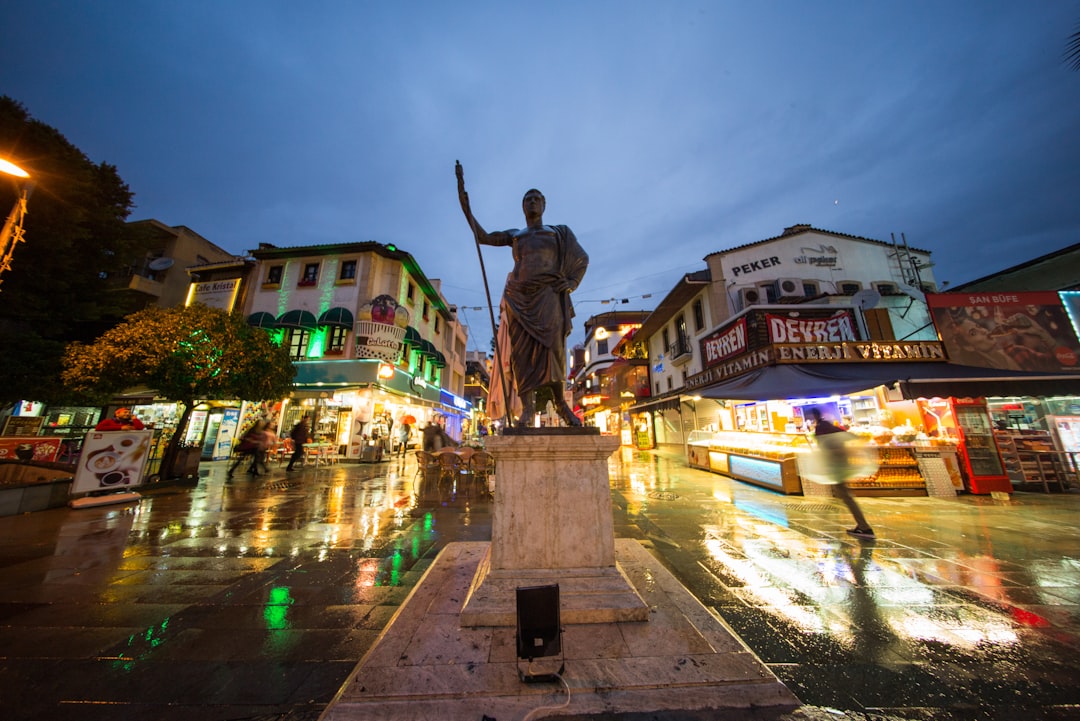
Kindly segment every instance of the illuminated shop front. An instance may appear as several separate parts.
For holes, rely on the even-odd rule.
[[[1063,378],[1008,370],[991,370],[947,363],[941,342],[858,341],[851,310],[833,311],[828,317],[803,308],[784,317],[779,312],[762,310],[746,313],[702,340],[706,370],[687,379],[687,388],[702,400],[696,404],[694,432],[687,441],[688,463],[786,493],[819,492],[816,484],[803,485],[798,477],[796,458],[810,449],[809,407],[818,407],[826,418],[845,426],[877,449],[880,465],[877,474],[850,484],[856,493],[883,495],[950,495],[961,489],[974,493],[1010,492],[1014,489],[992,430],[992,404],[985,400],[1011,390],[1031,394],[1080,384],[1080,377]]]

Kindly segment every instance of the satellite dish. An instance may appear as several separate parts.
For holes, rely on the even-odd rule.
[[[852,303],[861,310],[866,310],[874,307],[880,302],[880,296],[879,292],[873,289],[864,289],[855,293],[852,297]]]
[[[155,271],[162,271],[168,269],[174,264],[174,259],[167,257],[159,257],[151,261],[148,265],[148,269]]]

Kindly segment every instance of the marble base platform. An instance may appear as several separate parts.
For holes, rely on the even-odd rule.
[[[563,623],[574,624],[648,620],[650,611],[616,563],[607,458],[620,446],[617,438],[590,433],[572,433],[563,428],[564,433],[491,437],[486,447],[497,460],[491,543],[470,588],[461,615],[462,626],[514,626],[516,622],[516,588],[559,583]]]
[[[527,684],[519,681],[514,627],[463,627],[459,621],[464,600],[490,543],[476,542],[448,544],[434,562],[321,717],[324,721],[421,721],[475,721],[485,715],[498,720],[519,719],[540,706],[551,707],[535,716],[752,708],[794,709],[800,702],[723,623],[691,595],[650,553],[635,540],[615,540],[615,553],[620,569],[649,608],[649,621],[578,624],[563,622],[563,645],[566,667],[562,676],[570,690],[570,704],[557,708],[566,698],[566,688],[559,683]]]

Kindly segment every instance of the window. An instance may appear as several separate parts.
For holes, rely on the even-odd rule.
[[[434,321],[434,332],[439,334],[440,330],[440,317],[436,314]]]
[[[818,283],[813,281],[803,281],[803,295],[806,297],[815,297],[820,294],[820,291]]]
[[[861,285],[859,283],[851,282],[843,282],[839,284],[840,294],[845,295],[853,295],[861,289]]]
[[[692,310],[694,319],[695,332],[699,332],[703,330],[705,326],[703,307],[702,300],[698,299],[693,302]]]
[[[422,318],[426,321],[429,317],[429,302],[425,300],[422,307]]]
[[[411,303],[414,301],[415,289],[415,285],[410,281],[407,286],[407,292],[406,297],[407,301]]]
[[[327,338],[327,344],[326,351],[343,352],[345,345],[345,340],[347,335],[348,329],[341,326],[330,326]]]
[[[879,282],[874,284],[880,295],[895,295],[899,293],[896,284],[885,282]]]
[[[309,331],[305,329],[295,328],[289,330],[287,341],[290,360],[301,360],[305,359],[309,336]]]
[[[655,391],[658,396],[660,393],[660,385],[659,381],[655,381]]]
[[[319,268],[319,263],[306,263],[298,285],[303,286],[312,286],[317,285]]]
[[[597,341],[596,351],[598,356],[608,354],[608,338]]]
[[[777,291],[775,284],[770,284],[766,286],[762,286],[761,290],[765,291],[766,299],[766,303],[776,303],[778,298]]]
[[[664,328],[661,333],[662,347],[662,352],[666,354],[668,351],[670,344],[670,337],[668,329]]]
[[[673,388],[673,380],[671,376],[667,376],[666,381],[667,389],[670,390]]]
[[[284,266],[282,265],[273,265],[268,268],[265,284],[270,285],[280,285],[282,278]]]
[[[354,259],[350,260],[346,260],[342,262],[339,276],[339,280],[354,280],[356,277],[357,261]]]

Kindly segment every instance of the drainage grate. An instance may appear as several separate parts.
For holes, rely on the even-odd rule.
[[[656,500],[665,500],[672,501],[679,498],[678,494],[671,492],[662,492],[654,491],[647,494],[648,498]]]
[[[787,511],[814,512],[822,512],[835,510],[837,506],[833,504],[821,503],[793,503],[789,504],[784,504],[783,508]]]

